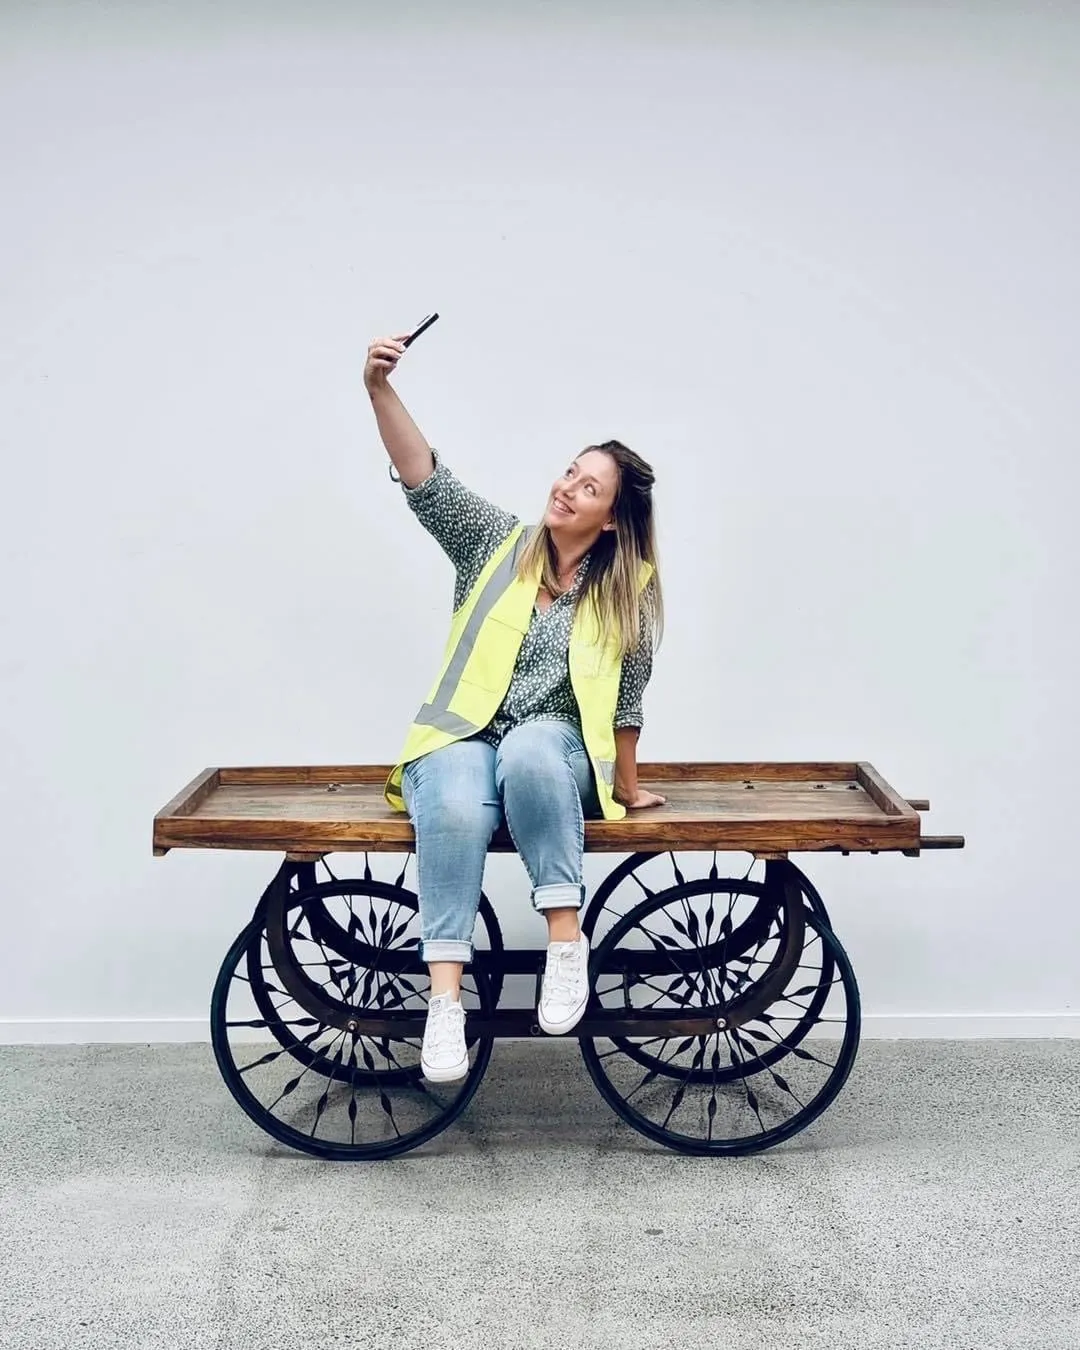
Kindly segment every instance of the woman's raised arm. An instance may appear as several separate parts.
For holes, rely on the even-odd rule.
[[[364,384],[372,404],[381,438],[396,471],[407,488],[414,488],[431,476],[435,466],[431,448],[387,379],[405,350],[402,337],[377,337],[369,346],[363,374]]]

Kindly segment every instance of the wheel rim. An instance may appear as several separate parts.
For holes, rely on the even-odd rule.
[[[599,1091],[620,1116],[647,1137],[684,1152],[726,1154],[750,1153],[775,1145],[805,1127],[829,1105],[846,1081],[857,1050],[860,1022],[858,993],[850,963],[838,941],[818,914],[808,909],[802,955],[784,990],[764,1010],[746,1022],[706,1037],[629,1040],[581,1040],[583,1059]],[[757,903],[758,884],[720,879],[677,886],[644,902],[620,920],[594,952],[595,1000],[602,1008],[625,1005],[628,976],[613,974],[628,963],[628,954],[641,949],[640,924],[677,941],[681,949],[690,945],[671,919],[674,914],[686,929],[685,906],[697,907],[703,947],[724,918],[706,922],[711,887],[736,888],[743,907]],[[631,1005],[677,1010],[726,1003],[757,976],[778,938],[774,928],[760,944],[703,972],[696,991],[654,978],[643,991],[630,980]],[[732,932],[739,930],[735,917],[727,919]]]

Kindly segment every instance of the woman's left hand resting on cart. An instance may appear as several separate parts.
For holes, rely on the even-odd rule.
[[[614,794],[616,799],[629,809],[639,809],[666,804],[666,798],[639,787],[633,798],[625,797],[617,790]]]
[[[615,777],[613,794],[616,800],[629,809],[635,810],[665,804],[667,798],[639,787],[637,775],[636,750],[640,729],[634,725],[615,729],[616,750]]]

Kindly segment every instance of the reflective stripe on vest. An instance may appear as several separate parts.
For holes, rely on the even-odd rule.
[[[449,710],[449,705],[473,650],[483,624],[497,601],[514,579],[520,555],[528,539],[528,532],[522,532],[507,555],[500,562],[489,577],[464,627],[432,699],[423,705],[414,719],[416,724],[433,727],[451,736],[465,738],[482,729]]]

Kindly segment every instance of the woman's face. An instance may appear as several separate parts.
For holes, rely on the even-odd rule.
[[[593,537],[603,530],[615,528],[612,514],[618,487],[618,470],[611,456],[598,449],[585,452],[572,462],[564,474],[553,484],[544,521],[550,530],[566,538]]]

